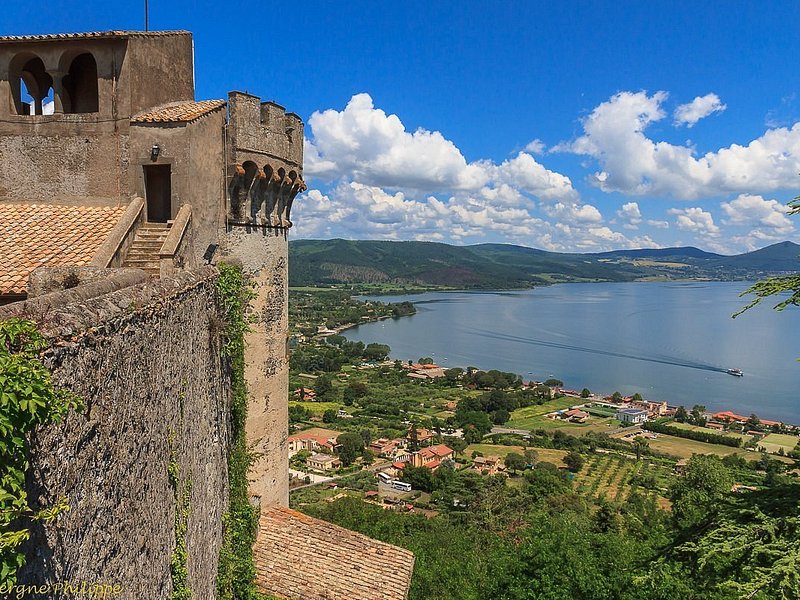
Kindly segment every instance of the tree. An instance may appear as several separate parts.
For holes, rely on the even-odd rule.
[[[634,452],[635,450],[637,460],[640,460],[642,455],[648,451],[649,447],[649,443],[645,438],[641,437],[636,437],[633,443]]]
[[[412,488],[432,493],[434,485],[434,479],[431,470],[425,467],[415,467],[408,463],[407,462],[401,476],[401,480],[410,484],[411,484]]]
[[[390,347],[384,344],[370,343],[365,348],[363,354],[364,358],[368,360],[385,360],[389,355],[390,351]]]
[[[560,387],[564,385],[563,381],[560,380],[555,378],[550,378],[543,382],[543,384],[549,387]]]
[[[583,456],[576,452],[572,451],[567,454],[563,459],[568,468],[571,472],[575,473],[580,471],[584,463]]]
[[[435,363],[431,357],[423,357],[418,359],[418,364],[423,365],[430,365]]]
[[[705,405],[694,405],[692,409],[691,414],[690,422],[695,425],[703,427],[706,424],[707,420],[703,414],[706,409]]]
[[[524,457],[520,454],[512,452],[506,455],[504,459],[504,463],[508,470],[516,472],[517,471],[524,470],[526,466],[526,462]]]
[[[761,422],[758,416],[753,412],[747,420],[745,424],[747,429],[750,430],[756,429],[760,426]]]
[[[675,416],[675,420],[681,423],[685,423],[689,419],[689,415],[685,407],[681,404],[676,411]]]
[[[536,464],[538,460],[538,456],[539,456],[537,451],[533,449],[526,449],[524,452],[524,457],[527,465],[532,467]]]
[[[507,422],[510,418],[510,413],[505,409],[502,408],[495,411],[492,418],[493,422],[497,425],[501,425]]]
[[[318,376],[314,384],[314,390],[316,394],[317,399],[322,400],[324,396],[325,396],[331,392],[333,388],[332,381],[332,376],[327,373]]]
[[[361,454],[364,447],[363,439],[358,433],[347,432],[340,435],[337,439],[338,455],[344,466],[348,466],[354,462],[357,457]]]
[[[583,389],[581,392],[581,398],[586,399],[590,397],[591,395],[591,391],[587,388],[583,388]]]
[[[623,397],[622,395],[619,391],[615,391],[612,395],[612,398],[615,403],[618,403],[622,401]]]
[[[323,423],[332,423],[336,421],[337,417],[337,411],[333,409],[326,409],[323,414]]]
[[[733,481],[730,472],[719,457],[711,455],[699,455],[695,454],[689,461],[682,477],[676,479],[669,492],[669,498],[672,502],[673,517],[677,525],[683,528],[700,526],[709,521],[721,506],[722,500],[730,491]]]
[[[370,449],[365,447],[362,451],[361,458],[362,456],[362,463],[365,465],[371,465],[374,461],[374,453]]]
[[[755,299],[733,315],[734,318],[770,297],[786,294],[790,294],[774,306],[775,310],[781,311],[790,306],[800,306],[800,272],[790,275],[773,277],[757,282],[739,296],[755,295]],[[788,203],[789,209],[789,214],[794,215],[800,214],[800,195]]]
[[[632,399],[637,402],[641,402],[643,399],[643,398],[639,392],[633,394]]]

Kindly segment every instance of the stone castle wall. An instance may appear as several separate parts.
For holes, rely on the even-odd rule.
[[[102,280],[0,308],[0,320],[16,315],[36,320],[53,345],[45,357],[56,383],[79,394],[85,400],[84,410],[34,435],[28,485],[32,506],[49,505],[62,496],[68,496],[70,508],[56,523],[34,531],[21,581],[28,583],[80,581],[120,584],[120,599],[167,598],[171,591],[170,561],[175,545],[176,499],[167,473],[171,455],[180,467],[181,484],[191,478],[187,541],[189,585],[196,598],[214,598],[218,556],[222,538],[222,516],[228,505],[227,451],[229,440],[229,375],[221,351],[221,324],[213,294],[217,269],[207,267],[170,278],[140,283],[143,274],[120,273],[112,286]]]

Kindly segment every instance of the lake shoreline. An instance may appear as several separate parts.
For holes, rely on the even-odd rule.
[[[372,335],[371,341],[386,343],[391,347],[393,356],[404,356],[406,360],[416,360],[420,356],[431,356],[444,367],[462,366],[462,368],[479,364],[500,370],[518,373],[526,379],[540,379],[547,376],[554,376],[568,382],[568,386],[577,389],[584,387],[591,389],[590,377],[586,375],[575,377],[573,372],[571,377],[566,377],[556,370],[538,373],[539,377],[533,377],[534,372],[519,368],[514,364],[504,366],[499,364],[500,357],[494,356],[494,364],[486,365],[481,361],[470,358],[466,360],[450,363],[443,353],[434,353],[424,350],[426,343],[422,342],[409,349],[407,343],[405,347],[399,347],[393,343],[393,335],[383,335],[379,336]],[[732,409],[736,412],[756,413],[763,417],[781,421],[789,424],[798,419],[794,416],[788,418],[782,411],[774,410],[770,411],[769,407],[753,407],[752,404],[745,409],[741,403],[705,402],[710,411],[719,412]],[[607,360],[624,359],[628,362],[632,359],[647,362],[661,362],[665,364],[664,369],[672,367],[690,367],[706,371],[714,371],[732,379],[740,379],[724,373],[725,369],[734,367],[711,367],[707,365],[699,365],[690,364],[688,360],[675,361],[656,357],[641,358],[631,354],[610,352]],[[704,404],[702,391],[694,392],[695,399],[683,402],[675,401],[675,397],[681,394],[649,394],[647,388],[640,387],[625,395],[631,395],[638,392],[644,397],[648,399],[661,401],[665,400],[672,406],[684,405],[690,407],[694,404]],[[456,297],[460,295],[468,296],[473,298],[477,296],[503,296],[507,297],[512,290],[472,290],[460,291],[450,290],[438,292],[426,292],[430,295]],[[687,289],[696,283],[713,284],[729,284],[737,282],[697,281],[682,280],[665,282],[612,282],[600,284],[605,285],[612,283],[622,286],[645,283],[658,286],[681,284],[685,284]],[[357,339],[363,336],[351,335],[362,325],[366,326],[363,331],[371,333],[376,324],[372,323],[357,323],[341,328],[341,332],[347,331],[351,339]],[[420,314],[420,304],[441,303],[447,304],[447,300],[433,299],[408,298],[402,297],[414,305],[417,310],[416,316]],[[631,386],[630,381],[620,381],[609,385],[599,385],[600,389],[608,388],[609,392],[600,395],[610,395],[615,388],[624,389]],[[497,331],[495,337],[509,345],[520,342],[515,335],[504,335],[502,331]],[[580,352],[595,352],[586,348],[572,347],[570,354],[573,359]],[[380,301],[384,301],[372,295],[368,296],[360,295],[357,299],[373,298]],[[564,348],[570,350],[570,346],[566,344],[553,344],[559,349]],[[551,289],[555,286],[538,286],[539,290]],[[522,291],[531,294],[532,288]],[[733,300],[740,301],[737,293]],[[409,324],[405,323],[401,326],[407,328]],[[476,344],[475,339],[467,341]],[[747,375],[747,369],[745,369],[745,379]],[[708,373],[709,377],[715,373]],[[581,362],[574,359],[573,362]]]

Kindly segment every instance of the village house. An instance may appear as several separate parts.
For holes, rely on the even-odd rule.
[[[559,414],[560,418],[571,422],[578,423],[585,423],[590,417],[589,413],[576,408],[575,409],[571,409]]]
[[[398,448],[405,443],[404,440],[396,438],[394,439],[380,438],[375,440],[369,444],[369,448],[375,455],[385,457],[393,457],[393,456]]]
[[[473,464],[472,469],[482,474],[493,475],[505,471],[505,467],[499,456],[488,456],[484,457],[480,456],[476,456],[473,460]]]
[[[435,471],[445,459],[452,459],[454,455],[454,450],[443,444],[436,445],[424,448],[419,451],[412,454],[410,462],[414,467],[425,467]]]
[[[322,448],[332,452],[336,448],[337,444],[336,440],[341,433],[336,431],[321,429],[323,428],[314,428],[291,435],[287,439],[287,443],[290,457],[303,450],[311,452],[319,452]]]
[[[307,459],[306,464],[309,469],[320,471],[326,471],[335,470],[341,468],[341,460],[337,457],[332,455],[319,453],[321,454],[315,454]]]
[[[663,416],[665,416],[668,411],[668,406],[666,401],[661,402],[653,401],[645,401],[647,400],[639,401],[631,400],[628,404],[629,408],[634,408],[646,411],[649,418],[657,418]]]
[[[300,401],[314,401],[316,398],[316,392],[310,388],[301,387],[294,390],[293,395]]]
[[[416,428],[416,440],[419,445],[426,445],[432,442],[433,438],[435,437],[435,433],[431,431],[424,428]],[[414,434],[414,428],[410,428],[407,433],[406,438],[409,442],[413,442]]]

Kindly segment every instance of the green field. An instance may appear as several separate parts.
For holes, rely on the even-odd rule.
[[[518,409],[512,412],[511,419],[503,426],[508,428],[529,430],[542,429],[548,430],[559,429],[573,435],[582,435],[592,431],[599,432],[607,432],[618,426],[618,422],[612,418],[591,416],[585,424],[570,423],[546,417],[547,414],[582,403],[579,399],[568,397],[562,397],[547,402],[541,405],[534,405]]]
[[[777,453],[782,448],[785,454],[795,449],[800,439],[797,436],[784,434],[770,433],[761,440],[757,445],[762,446],[770,453]]]
[[[481,452],[485,456],[495,456],[504,457],[510,453],[524,454],[526,448],[519,446],[511,446],[488,444],[470,444],[463,453],[470,458],[473,451]],[[567,453],[567,451],[554,449],[536,448],[528,448],[536,451],[538,457],[538,461],[549,462],[560,466],[564,465],[563,458]]]
[[[658,504],[664,509],[670,504],[664,497],[672,474],[668,467],[644,460],[636,461],[619,455],[603,453],[598,453],[587,457],[586,462],[580,472],[576,474],[575,479],[576,490],[580,493],[596,498],[603,497],[607,500],[614,502],[623,502],[635,488],[644,496],[655,497]],[[639,488],[639,477],[646,474],[652,475],[655,485],[653,489]]]
[[[686,423],[681,423],[676,421],[672,421],[668,423],[668,425],[676,428],[703,432],[716,435],[723,435],[727,437],[740,438],[743,443],[750,440],[751,436],[734,432],[721,431],[710,428],[693,425]]]
[[[343,407],[342,404],[334,402],[315,402],[311,401],[307,402],[295,401],[290,401],[288,406],[301,406],[316,415],[320,415],[329,409],[337,410]]]

